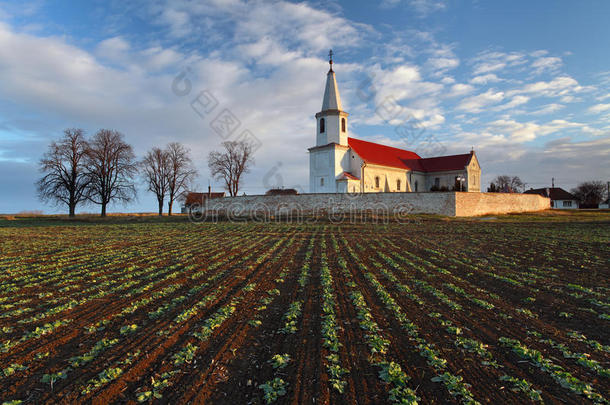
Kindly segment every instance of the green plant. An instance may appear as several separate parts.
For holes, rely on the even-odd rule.
[[[51,374],[44,374],[41,380],[44,383],[49,383],[51,387],[51,390],[53,390],[53,386],[55,382],[59,379],[66,379],[69,371],[72,369],[68,368],[63,370],[62,370],[57,373]]]
[[[541,391],[533,389],[530,383],[525,380],[513,377],[506,375],[500,377],[500,381],[504,381],[511,382],[512,386],[511,390],[517,392],[515,391],[520,391],[526,394],[531,400],[543,402],[542,396],[540,395]]]
[[[273,403],[280,397],[286,394],[286,389],[289,384],[280,378],[277,377],[272,380],[270,380],[263,384],[258,387],[264,391],[264,398],[267,404]]]
[[[276,354],[271,358],[270,362],[272,365],[274,369],[282,369],[286,367],[291,360],[289,354]]]

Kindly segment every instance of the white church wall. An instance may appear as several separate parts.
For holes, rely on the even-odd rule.
[[[324,132],[320,132],[320,128],[321,128],[320,124],[320,120],[323,119],[327,120],[326,119],[325,117],[321,117],[317,118],[317,125],[316,134],[317,132],[316,141],[316,146],[323,146],[329,143],[327,137],[327,133],[326,128]],[[325,128],[326,126],[326,121],[325,123]]]
[[[425,174],[417,172],[410,172],[408,175],[409,180],[412,193],[413,192],[419,192],[428,191],[428,189],[426,189],[426,178]]]
[[[344,172],[349,172],[350,168],[349,163],[350,153],[350,149],[338,146],[334,148],[334,173],[336,178],[340,176]]]
[[[334,162],[334,152],[332,147],[310,151],[310,192],[317,193],[322,193],[335,192],[336,187],[335,185]]]
[[[350,148],[349,167],[350,173],[359,178],[361,177],[361,169],[363,164],[363,160],[351,149]]]
[[[316,131],[317,135],[316,140],[316,146],[323,146],[333,142],[347,147],[347,136],[348,138],[347,121],[346,124],[346,131],[341,131],[341,119],[343,118],[347,120],[347,117],[337,115],[339,114],[331,113],[330,114],[317,117],[317,127]],[[321,126],[321,120],[325,119],[324,128],[324,132],[320,132]]]
[[[467,190],[470,192],[481,192],[481,169],[475,154],[473,158],[470,162],[467,168],[467,186],[468,184]]]
[[[437,178],[438,180],[439,187],[447,187],[448,190],[452,190],[455,184],[455,178],[459,176],[463,176],[467,179],[467,174],[466,170],[460,170],[458,171],[454,171],[436,172],[426,173],[426,189],[420,191],[429,191],[437,183],[436,180]],[[467,180],[463,182],[463,191],[468,191],[468,182]]]
[[[364,192],[396,192],[398,191],[402,192],[406,191],[407,176],[405,170],[368,164],[364,168]],[[376,177],[379,179],[379,187],[377,187]],[[397,181],[400,180],[400,190],[398,190],[398,186]]]

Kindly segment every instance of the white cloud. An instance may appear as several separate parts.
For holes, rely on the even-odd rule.
[[[546,50],[540,50],[532,52],[530,54],[531,57],[538,58],[548,55],[549,52]]]
[[[498,103],[504,99],[504,92],[498,91],[494,91],[493,89],[489,89],[484,93],[480,94],[463,99],[456,107],[459,110],[465,111],[471,113],[476,113],[481,112],[483,108]]]
[[[494,74],[490,73],[490,74],[481,75],[473,77],[470,81],[471,84],[482,84],[484,85],[490,83],[497,82],[501,80]]]
[[[358,44],[365,33],[373,31],[371,27],[350,21],[340,16],[318,8],[306,3],[292,3],[287,1],[265,2],[249,2],[241,0],[204,2],[170,1],[156,7],[153,16],[157,23],[168,28],[173,37],[191,41],[196,38],[206,42],[210,38],[217,38],[228,26],[231,31],[231,41],[240,44],[257,42],[264,38],[269,38],[278,43],[286,44],[313,52],[326,51],[335,44],[340,44],[343,49]],[[226,43],[227,37],[223,34],[222,38]]]
[[[509,140],[520,143],[531,141],[541,136],[544,136],[566,130],[573,130],[577,129],[584,132],[591,133],[597,133],[597,131],[585,124],[556,119],[544,124],[539,124],[532,122],[520,122],[510,119],[501,119],[489,123],[488,131],[505,135]]]
[[[113,37],[104,40],[99,43],[96,50],[96,55],[102,59],[114,62],[125,62],[128,58],[128,53],[130,49],[130,45],[126,40],[121,37]]]
[[[566,136],[553,140],[539,146],[525,145],[512,141],[506,137],[486,130],[485,131],[460,133],[455,137],[456,141],[448,145],[448,149],[457,153],[474,145],[482,168],[482,184],[487,185],[495,176],[507,174],[519,176],[526,183],[528,188],[550,187],[551,180],[554,176],[556,185],[568,190],[585,179],[610,177],[610,168],[603,164],[610,153],[610,137],[582,141]]]
[[[545,105],[538,109],[530,112],[531,115],[542,115],[551,114],[556,112],[566,107],[562,104],[552,103],[546,105]]]
[[[592,106],[587,110],[591,113],[599,113],[607,111],[610,111],[610,104],[597,104]]]
[[[523,88],[511,91],[509,94],[516,94],[523,93],[532,95],[534,97],[553,97],[570,96],[574,93],[582,92],[584,89],[575,79],[569,76],[568,75],[556,77],[549,81],[539,81],[534,83],[526,84]]]
[[[453,85],[452,85],[447,97],[454,97],[463,96],[470,93],[474,91],[474,87],[468,84],[457,83]]]
[[[414,8],[417,12],[423,15],[426,15],[432,12],[443,10],[448,6],[446,0],[409,0],[410,6]]]
[[[206,155],[223,140],[210,129],[209,122],[213,117],[200,118],[188,104],[202,90],[208,90],[219,100],[219,108],[229,108],[242,123],[239,131],[250,129],[264,145],[256,154],[257,165],[248,179],[245,191],[249,193],[264,192],[260,183],[264,174],[280,156],[299,156],[283,162],[282,175],[288,181],[307,184],[307,158],[303,151],[312,144],[315,124],[311,118],[312,113],[319,110],[327,66],[325,61],[295,54],[291,62],[278,65],[264,76],[254,76],[241,60],[226,57],[193,55],[186,57],[169,48],[153,47],[137,50],[123,38],[112,38],[99,44],[93,54],[68,44],[61,38],[43,38],[15,32],[8,26],[0,24],[0,105],[9,101],[15,113],[10,116],[13,123],[23,119],[40,121],[38,125],[47,134],[59,134],[64,127],[80,126],[90,133],[107,126],[122,131],[139,154],[154,145],[162,146],[169,140],[184,142],[191,150],[202,175],[207,178]],[[193,88],[188,96],[180,97],[171,92],[173,78],[186,66],[190,68],[188,76]],[[41,147],[28,150],[27,158],[34,162],[43,151]],[[254,56],[262,61],[274,55],[274,46]],[[396,73],[396,79],[407,80],[408,72],[403,69]],[[284,140],[287,127],[295,134],[288,143]]]
[[[532,68],[534,68],[535,73],[538,74],[545,72],[552,72],[556,71],[560,68],[563,63],[560,57],[542,57],[535,60],[532,64]]]
[[[478,55],[472,61],[474,64],[473,74],[476,76],[490,73],[502,70],[507,67],[514,67],[526,63],[527,60],[525,55],[519,52],[503,53],[505,52],[496,52],[486,51],[488,52],[483,52]]]
[[[429,66],[433,69],[442,73],[455,68],[459,66],[459,59],[455,58],[442,57],[440,58],[432,58],[428,59],[427,64]]]
[[[406,0],[406,4],[414,10],[420,16],[425,16],[433,12],[443,10],[447,7],[447,0]],[[380,6],[383,8],[393,8],[401,4],[402,0],[382,0]]]
[[[504,104],[494,107],[494,110],[497,111],[509,110],[526,103],[530,100],[530,98],[526,96],[518,95],[513,97],[510,101]]]
[[[380,4],[381,7],[384,8],[392,8],[398,6],[401,2],[401,0],[382,0]]]
[[[603,101],[610,98],[610,93],[604,95],[597,97],[598,102],[599,101]]]
[[[503,69],[507,66],[507,64],[503,62],[484,62],[479,64],[478,64],[473,73],[476,75],[479,75]]]

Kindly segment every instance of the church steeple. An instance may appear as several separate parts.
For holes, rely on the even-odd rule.
[[[341,101],[338,88],[336,81],[335,74],[332,68],[333,62],[332,58],[333,54],[331,49],[329,55],[329,60],[330,68],[327,74],[327,78],[322,107],[322,111],[331,110],[342,110]]]
[[[320,146],[333,143],[347,146],[348,131],[347,128],[347,120],[348,114],[343,111],[341,101],[333,67],[333,53],[330,49],[329,56],[329,62],[330,68],[327,74],[326,84],[323,99],[322,108],[320,112],[315,115],[318,122],[316,146]]]

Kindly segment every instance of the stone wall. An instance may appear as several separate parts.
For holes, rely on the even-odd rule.
[[[205,216],[219,215],[231,218],[252,217],[259,219],[281,216],[289,216],[294,219],[316,216],[331,216],[335,219],[344,218],[348,215],[370,214],[399,219],[403,219],[410,214],[428,213],[449,216],[470,216],[519,212],[538,211],[551,208],[549,199],[536,195],[489,193],[445,192],[424,192],[420,193],[370,193],[348,194],[325,193],[269,196],[264,195],[229,197],[211,200],[201,214]]]
[[[526,194],[496,193],[455,193],[456,197],[455,216],[471,216],[495,214],[499,214],[540,211],[550,209],[550,199],[538,195]]]

